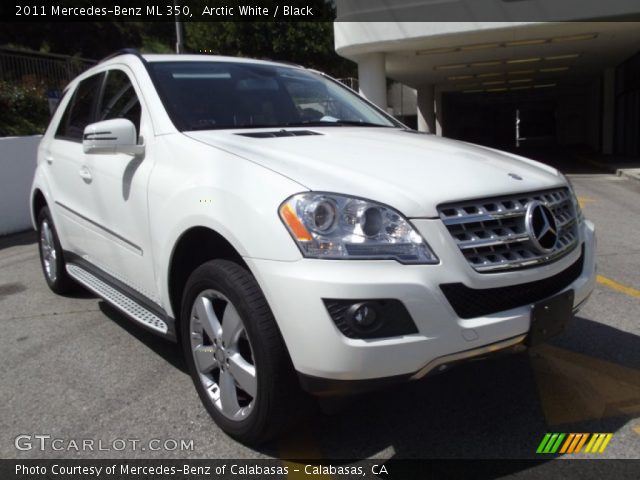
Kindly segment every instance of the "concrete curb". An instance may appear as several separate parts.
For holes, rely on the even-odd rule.
[[[606,172],[634,180],[640,181],[640,168],[633,166],[625,167],[621,168],[621,163],[604,163],[584,155],[574,155],[578,160],[583,161],[605,172]]]
[[[621,176],[638,181],[640,181],[640,168],[630,168],[626,169],[617,169],[616,171],[616,175]]]

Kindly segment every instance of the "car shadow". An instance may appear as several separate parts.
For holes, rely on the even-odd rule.
[[[640,337],[585,318],[577,317],[568,332],[550,344],[528,352],[468,363],[436,376],[355,398],[348,407],[335,416],[313,415],[306,420],[306,435],[314,439],[325,459],[356,459],[383,456],[392,460],[415,459],[517,459],[551,460],[557,455],[536,455],[535,450],[546,432],[617,432],[634,414],[625,415],[623,407],[633,410],[640,406],[640,397],[622,398],[620,410],[615,408],[619,391],[598,391],[598,378],[592,391],[582,386],[599,375],[606,381],[608,375],[618,381],[624,381],[640,392],[637,369],[640,364]],[[575,411],[590,403],[602,406],[599,410],[586,409],[581,421],[574,421]],[[533,463],[511,462],[502,465],[515,471],[531,467]],[[561,380],[555,391],[550,391],[545,384],[559,375]],[[482,475],[478,472],[474,478],[494,478],[493,474]],[[277,451],[274,444],[263,452]],[[621,378],[624,372],[631,373],[626,380]],[[578,397],[594,395],[596,399]],[[540,355],[546,362],[540,366]]]
[[[33,244],[37,244],[37,233],[33,230],[28,230],[21,232],[15,233],[3,236],[0,236],[0,250],[17,246],[21,246]]]
[[[588,402],[592,399],[578,397],[603,394],[595,403],[616,397],[616,391],[604,392],[586,390],[578,384],[599,374],[619,378],[627,370],[635,375],[629,378],[630,385],[640,391],[636,373],[640,364],[640,337],[584,317],[576,317],[568,331],[549,343],[522,353],[469,362],[442,374],[349,399],[345,407],[336,413],[328,415],[315,410],[282,437],[255,449],[259,453],[274,457],[330,459],[335,464],[379,456],[385,458],[385,462],[410,459],[502,459],[523,460],[502,463],[499,468],[473,472],[476,479],[495,478],[527,469],[553,459],[559,455],[536,455],[536,449],[546,432],[617,432],[632,416],[606,406],[578,421],[557,416],[549,422],[555,404],[559,403],[569,412],[574,411],[573,402]],[[176,345],[141,328],[104,302],[100,302],[100,310],[118,325],[183,373],[187,371],[179,349]],[[299,455],[288,455],[283,445],[299,441],[312,443],[320,456],[303,449]],[[543,383],[561,374],[560,391],[548,391]],[[640,396],[623,401],[627,407],[640,407]],[[479,468],[475,463],[469,463],[469,469]],[[541,369],[540,358],[546,361]],[[437,462],[432,468],[440,468]]]
[[[576,316],[565,333],[549,342],[553,345],[570,349],[588,355],[610,361],[629,368],[640,369],[640,336],[625,332],[602,323]]]
[[[117,325],[165,360],[175,368],[188,375],[188,370],[183,358],[181,348],[175,343],[159,336],[143,328],[130,319],[106,302],[101,300],[98,305],[101,312],[114,322]]]

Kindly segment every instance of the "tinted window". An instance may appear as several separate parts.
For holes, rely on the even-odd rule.
[[[139,134],[141,111],[140,103],[132,84],[127,74],[120,70],[110,70],[107,75],[104,91],[101,104],[98,110],[98,121],[119,118],[125,118],[131,121],[136,126],[136,130]]]
[[[362,98],[336,82],[318,74],[303,69],[277,65],[223,62],[151,62],[150,67],[157,87],[166,109],[177,127],[182,130],[195,130],[229,128],[250,128],[284,126],[320,125],[325,126],[350,125],[394,127],[399,125],[396,121],[367,104]]]
[[[81,140],[83,135],[84,129],[88,124],[93,123],[95,116],[95,109],[100,89],[102,79],[104,74],[101,73],[90,77],[80,82],[62,117],[55,136],[70,139]]]

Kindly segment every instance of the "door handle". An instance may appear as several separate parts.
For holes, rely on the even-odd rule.
[[[92,181],[92,176],[90,170],[85,166],[84,166],[80,168],[79,173],[80,177],[85,181],[88,183]]]
[[[46,163],[50,165],[53,163],[54,158],[50,155],[46,155],[45,158]]]

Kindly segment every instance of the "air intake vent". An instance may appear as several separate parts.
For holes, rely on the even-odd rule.
[[[281,129],[283,130],[278,130],[262,132],[239,133],[235,134],[237,135],[254,138],[266,138],[289,137],[307,136],[318,135],[323,135],[320,133],[308,130],[289,130]]]
[[[541,280],[525,283],[485,289],[474,289],[461,283],[441,284],[440,288],[456,313],[460,318],[467,319],[485,316],[519,307],[536,303],[561,291],[578,278],[583,271],[584,255],[584,245],[580,258],[565,270],[553,276]]]

